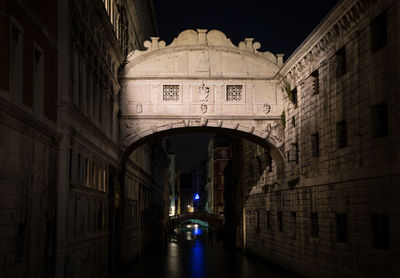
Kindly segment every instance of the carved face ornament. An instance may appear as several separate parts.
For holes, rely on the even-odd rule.
[[[271,111],[271,105],[270,105],[266,103],[266,104],[263,105],[263,111],[266,115],[267,114]]]

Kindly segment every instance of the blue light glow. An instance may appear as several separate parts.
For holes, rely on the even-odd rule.
[[[193,235],[201,235],[202,233],[202,229],[200,229],[199,230],[198,225],[196,225],[194,226]]]
[[[197,193],[195,193],[194,198],[195,200],[199,200],[200,198],[199,194]]]

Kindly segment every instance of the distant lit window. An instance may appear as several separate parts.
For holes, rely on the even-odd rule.
[[[227,85],[226,90],[226,101],[238,101],[242,100],[242,85]]]
[[[179,85],[164,85],[163,88],[163,101],[178,101],[179,99]]]

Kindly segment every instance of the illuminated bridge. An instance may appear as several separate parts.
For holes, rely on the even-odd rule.
[[[213,227],[216,229],[220,229],[223,227],[224,223],[224,217],[221,215],[208,213],[206,212],[195,212],[191,213],[185,213],[177,215],[171,216],[169,218],[171,227],[175,227],[181,223],[187,220],[194,219],[200,220],[208,223],[208,225]]]

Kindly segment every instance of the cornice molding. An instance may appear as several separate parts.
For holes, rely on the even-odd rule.
[[[288,59],[280,70],[279,75],[290,83],[296,83],[295,81],[305,77],[305,68],[312,68],[320,62],[322,56],[327,53],[335,42],[346,35],[351,28],[360,21],[367,12],[371,1],[367,0],[342,0],[321,22]]]

